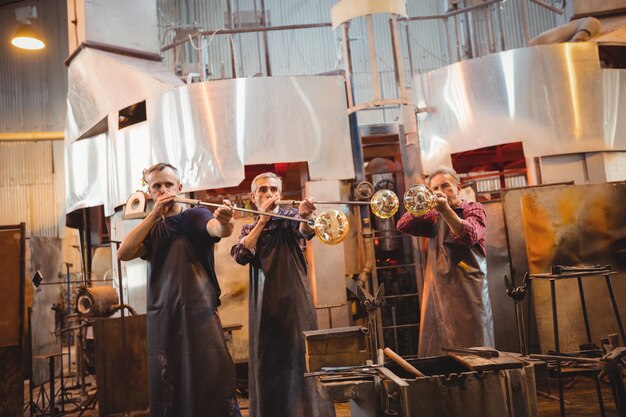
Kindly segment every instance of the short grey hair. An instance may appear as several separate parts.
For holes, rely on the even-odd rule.
[[[440,166],[430,175],[428,181],[430,185],[430,181],[434,176],[444,174],[450,175],[454,180],[456,185],[460,184],[460,180],[459,176],[455,170],[447,166]]]
[[[279,192],[282,192],[282,179],[274,173],[272,172],[266,172],[256,176],[252,181],[251,186],[251,190],[253,194],[255,194],[258,188],[257,183],[258,180],[265,178],[273,178],[277,180],[279,185]]]

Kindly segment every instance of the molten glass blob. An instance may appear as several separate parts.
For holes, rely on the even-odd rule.
[[[376,192],[372,197],[370,202],[370,206],[373,214],[380,218],[386,219],[392,217],[397,211],[399,207],[399,201],[397,195],[392,191],[387,189],[383,189]]]
[[[313,227],[319,240],[328,245],[335,245],[343,241],[349,232],[349,225],[348,220],[345,214],[336,210],[328,210],[316,217]]]
[[[433,208],[435,204],[435,197],[430,189],[423,185],[419,184],[411,187],[404,193],[404,203],[406,210],[417,216],[425,214]]]

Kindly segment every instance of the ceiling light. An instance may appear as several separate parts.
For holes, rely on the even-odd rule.
[[[12,39],[11,43],[15,46],[22,49],[34,50],[43,49],[45,46],[45,42],[41,38],[41,37],[30,23],[24,23],[19,26]]]
[[[30,19],[36,19],[37,15],[36,6],[25,6],[15,10],[16,19],[21,23],[11,40],[11,43],[18,48],[30,50],[38,50],[45,47],[45,43],[40,35],[31,23]]]

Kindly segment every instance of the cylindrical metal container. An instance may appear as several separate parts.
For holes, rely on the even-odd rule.
[[[115,312],[115,306],[119,304],[118,294],[114,288],[106,286],[88,288],[84,287],[79,290],[77,301],[77,312],[82,317],[98,317],[109,316]]]

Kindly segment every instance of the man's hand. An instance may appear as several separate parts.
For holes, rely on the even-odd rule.
[[[119,247],[117,253],[117,259],[123,261],[128,261],[137,257],[145,255],[146,251],[143,242],[150,232],[155,223],[161,220],[162,216],[166,215],[176,203],[174,199],[176,194],[166,189],[163,193],[156,198],[151,211],[141,222],[130,231]]]
[[[214,213],[214,218],[218,220],[221,225],[227,225],[230,221],[233,215],[233,211],[232,204],[229,200],[225,199],[223,201],[223,206],[218,208]]]
[[[446,195],[443,193],[439,191],[435,191],[434,194],[435,200],[435,204],[434,208],[440,213],[445,210],[449,207],[448,199]]]
[[[268,199],[263,202],[259,208],[259,211],[267,213],[271,213],[276,207],[276,203],[279,199],[278,195],[277,197],[273,197]],[[265,224],[269,221],[270,217],[271,216],[261,216],[259,221]]]
[[[234,227],[234,220],[232,219],[233,213],[233,208],[231,202],[225,199],[223,202],[223,206],[220,206],[213,214],[213,218],[207,222],[206,228],[210,236],[222,238],[227,237],[231,235]]]
[[[316,208],[315,203],[313,199],[309,197],[308,197],[301,201],[301,202],[299,206],[299,214],[303,219],[307,219],[311,217]]]
[[[150,214],[149,215],[154,219],[158,219],[166,214],[171,208],[175,203],[174,199],[176,196],[176,194],[168,190],[166,190],[162,195],[157,198]]]

